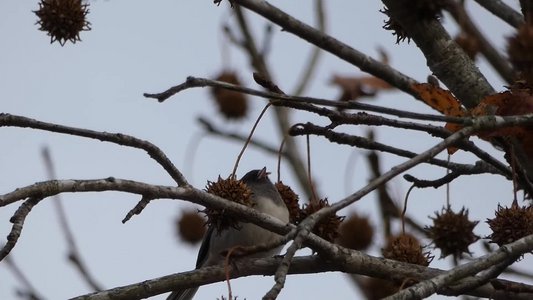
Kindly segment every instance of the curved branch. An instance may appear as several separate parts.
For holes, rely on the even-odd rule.
[[[27,216],[35,205],[40,202],[42,198],[35,197],[31,197],[21,204],[12,217],[10,221],[13,225],[11,230],[7,237],[7,241],[5,245],[0,249],[0,261],[2,261],[10,252],[15,246],[22,231],[25,220]]]
[[[185,178],[177,168],[173,164],[160,148],[149,142],[135,137],[119,133],[112,133],[102,132],[44,122],[29,118],[5,113],[0,113],[0,127],[9,126],[13,127],[30,128],[59,133],[95,139],[121,145],[145,150],[149,155],[153,159],[160,164],[175,181],[180,186],[190,186]]]
[[[184,200],[204,206],[215,208],[222,209],[241,217],[245,220],[280,234],[285,234],[295,225],[290,226],[267,214],[261,213],[254,209],[216,196],[190,186],[184,187],[180,187],[148,184],[143,182],[121,179],[110,177],[105,179],[83,180],[53,180],[36,183],[25,187],[19,188],[9,193],[0,196],[0,207],[6,206],[26,198],[47,198],[62,193],[87,192],[117,191],[140,195],[153,199],[179,199]]]

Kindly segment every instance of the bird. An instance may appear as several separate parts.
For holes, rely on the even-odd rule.
[[[276,239],[281,239],[281,236],[277,234],[262,228],[252,223],[240,223],[236,226],[227,228],[218,233],[214,226],[210,226],[207,231],[202,242],[198,255],[196,265],[196,269],[221,263],[224,259],[223,252],[237,246],[247,247],[270,243]],[[243,176],[240,180],[245,183],[252,192],[252,207],[260,212],[268,214],[286,223],[289,223],[289,213],[288,209],[275,186],[268,177],[269,173],[265,167],[263,168],[250,171]],[[174,291],[167,297],[167,300],[192,300],[199,287],[190,288]],[[249,255],[248,258],[261,258],[279,255],[283,245],[269,250]]]

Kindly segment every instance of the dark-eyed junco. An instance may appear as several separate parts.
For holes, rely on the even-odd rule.
[[[243,247],[266,244],[281,237],[276,234],[251,223],[241,223],[237,228],[229,227],[218,234],[211,225],[205,236],[199,251],[196,266],[197,269],[205,266],[214,265],[220,263],[224,260],[223,251],[228,250],[236,246],[243,246]],[[240,179],[252,190],[252,198],[253,208],[261,212],[275,217],[284,222],[289,222],[289,213],[285,204],[273,183],[269,179],[266,167],[260,170],[252,170],[245,175]],[[199,287],[172,292],[166,300],[191,300],[194,296]],[[248,256],[257,258],[274,256],[280,253],[282,246],[267,251],[258,253]]]

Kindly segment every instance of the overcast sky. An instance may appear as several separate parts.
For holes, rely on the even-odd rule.
[[[102,131],[124,133],[148,140],[160,147],[195,186],[201,188],[210,180],[229,175],[241,144],[209,136],[201,139],[193,157],[187,156],[187,151],[202,132],[196,121],[197,116],[208,116],[215,124],[246,134],[265,102],[258,98],[251,98],[252,113],[244,123],[228,123],[217,114],[207,89],[188,90],[163,103],[143,98],[143,92],[160,92],[183,81],[187,76],[212,77],[225,68],[236,69],[245,85],[255,87],[246,56],[227,41],[221,31],[222,24],[234,25],[231,12],[225,2],[217,8],[211,1],[169,1],[100,0],[90,2],[91,31],[81,33],[82,42],[61,47],[58,43],[50,44],[48,36],[35,25],[38,1],[0,1],[0,88],[1,92],[0,111],[54,123]],[[109,193],[62,194],[72,229],[90,270],[102,285],[109,288],[192,269],[195,263],[197,249],[181,243],[175,238],[173,223],[181,208],[196,208],[189,203],[167,200],[154,201],[140,214],[124,225],[120,221],[139,199],[131,194]],[[173,181],[162,168],[142,151],[87,139],[27,129],[0,127],[0,195],[47,178],[40,153],[43,146],[49,146],[59,179],[93,179],[111,176],[173,186]],[[75,270],[66,260],[66,246],[51,199],[46,199],[34,208],[27,219],[21,236],[11,256],[46,299],[63,299],[90,292]],[[395,45],[395,37],[382,29],[384,19],[381,1],[325,0],[328,32],[351,46],[377,58],[377,47],[385,47],[392,66],[422,82],[430,72],[414,43]],[[328,143],[320,138],[311,138],[315,178],[322,193],[334,202],[363,186],[369,177],[363,151]],[[471,176],[459,179],[450,186],[453,208],[469,207],[473,219],[481,220],[475,232],[483,237],[489,233],[485,218],[492,218],[498,202],[510,204],[512,184],[497,176]],[[286,91],[293,90],[311,49],[303,40],[274,27],[272,46],[268,59],[277,84]],[[354,299],[358,292],[342,273],[290,276],[279,299],[326,299],[334,288],[337,299]],[[307,94],[332,99],[338,97],[338,91],[327,83],[333,74],[360,75],[360,70],[328,54],[324,54]],[[421,224],[429,224],[427,216],[440,209],[445,201],[445,189],[412,191],[409,211]],[[505,48],[504,38],[512,32],[510,27],[468,1],[471,9],[482,29],[501,51]],[[377,140],[418,152],[428,148],[437,141],[421,134],[404,135],[401,131],[379,129]],[[232,280],[233,293],[241,299],[258,299],[273,285],[272,277],[257,277]],[[400,92],[391,92],[370,101],[374,104],[430,113],[428,108]],[[254,168],[275,169],[277,159],[257,149],[249,148],[240,166],[239,176]],[[312,1],[271,1],[299,19],[311,24],[315,21]],[[15,299],[15,288],[20,286],[4,264],[0,262],[0,299]],[[256,135],[277,147],[279,143],[270,111],[260,125]],[[227,293],[225,282],[200,288],[197,299],[213,299]],[[0,209],[0,237],[4,238],[12,227],[8,220],[20,203]],[[357,203],[357,210],[370,216],[378,227],[374,194]],[[428,179],[444,176],[444,170],[434,167],[420,167],[408,173]],[[390,191],[398,200],[403,199],[409,185],[399,178],[391,182]],[[503,90],[503,83],[481,59],[480,67],[496,90]],[[249,12],[248,17],[260,41],[267,22]],[[309,120],[322,124],[326,121],[309,114],[298,113],[293,116],[295,122]],[[388,155],[383,157],[384,170],[406,160]],[[452,160],[472,162],[472,156],[457,153]],[[449,261],[434,260],[431,266],[447,268]],[[374,242],[370,254],[379,255],[380,240]],[[285,167],[283,182],[295,184]],[[356,134],[364,134],[366,127],[345,129]],[[445,24],[454,34],[457,28],[445,17]],[[351,177],[348,185],[344,178],[346,167]],[[476,256],[484,253],[478,248],[473,248]],[[350,156],[356,157],[348,166]],[[503,1],[515,6],[515,1]]]

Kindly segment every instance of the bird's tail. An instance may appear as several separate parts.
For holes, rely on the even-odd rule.
[[[177,291],[173,291],[167,298],[166,300],[192,300],[198,289],[199,288],[191,288],[189,289],[181,290]]]

